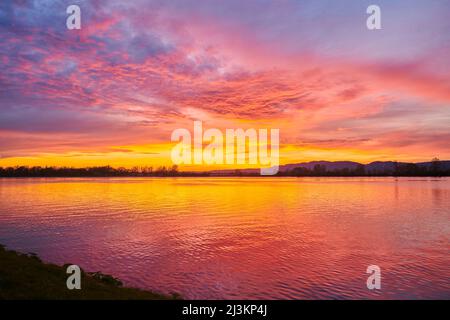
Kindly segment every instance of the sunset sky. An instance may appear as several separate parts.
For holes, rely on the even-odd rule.
[[[359,1],[240,0],[138,1],[103,0],[93,1],[12,0],[0,2],[0,166],[30,165],[75,166],[111,165],[117,167],[171,165],[170,151],[174,144],[170,139],[172,131],[178,128],[193,129],[193,120],[202,120],[205,128],[280,128],[280,163],[289,163],[316,160],[351,160],[365,163],[377,160],[428,161],[435,157],[450,160],[450,1],[381,0]],[[66,25],[66,7],[75,3],[81,7],[81,30],[67,30]],[[382,14],[382,30],[368,30],[366,8],[371,4],[380,5]]]

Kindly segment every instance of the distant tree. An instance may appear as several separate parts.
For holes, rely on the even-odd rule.
[[[354,169],[354,174],[358,176],[364,176],[365,174],[365,166],[360,164],[360,166],[359,164],[355,170]]]
[[[169,175],[172,176],[176,176],[178,172],[178,167],[177,165],[173,165],[170,169],[169,171]]]
[[[439,175],[441,170],[441,165],[440,160],[436,157],[432,159],[430,169],[432,175],[435,176]]]
[[[313,174],[316,175],[321,176],[326,174],[326,166],[324,165],[316,164],[313,169]]]
[[[399,166],[398,161],[394,161],[393,166],[393,176],[398,176],[400,174],[399,170]]]
[[[153,168],[152,167],[148,167],[146,166],[142,168],[142,171],[143,175],[147,176],[152,174],[153,170]]]
[[[419,175],[419,169],[417,165],[412,163],[408,163],[405,167],[405,175],[408,176],[415,176]]]
[[[310,172],[311,171],[306,168],[302,167],[297,167],[293,169],[292,169],[290,173],[295,176],[307,176],[311,174]]]

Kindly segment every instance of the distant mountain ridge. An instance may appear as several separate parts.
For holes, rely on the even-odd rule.
[[[311,170],[317,165],[325,166],[327,171],[332,171],[345,169],[354,170],[358,168],[359,166],[363,166],[366,172],[374,172],[393,171],[397,166],[416,165],[422,167],[430,168],[433,162],[431,161],[427,162],[413,163],[406,162],[384,161],[375,161],[368,164],[362,164],[357,162],[347,161],[312,161],[310,162],[303,162],[301,163],[284,165],[280,166],[280,172],[290,171],[295,168],[305,168]],[[439,161],[439,165],[441,169],[446,170],[450,170],[450,160],[444,161]]]
[[[326,161],[323,160],[317,161],[304,162],[282,165],[279,168],[279,173],[285,173],[299,168],[303,168],[312,171],[318,168],[319,165],[322,170],[329,172],[344,170],[349,170],[351,171],[359,169],[363,169],[366,174],[375,174],[380,173],[393,172],[400,167],[415,166],[422,168],[430,169],[433,165],[433,161],[416,163],[388,161],[375,161],[368,164],[363,164],[351,161]],[[238,169],[218,170],[208,171],[208,173],[220,175],[234,173],[238,172],[244,174],[255,174],[259,173],[259,169],[251,168],[246,169]],[[446,160],[442,161],[439,161],[439,169],[446,171],[450,170],[450,160]]]

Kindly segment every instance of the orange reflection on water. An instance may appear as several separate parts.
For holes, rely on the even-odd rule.
[[[125,280],[126,284],[166,292],[176,291],[188,298],[259,298],[278,299],[347,298],[424,298],[449,297],[449,287],[450,179],[374,178],[236,178],[28,179],[0,179],[0,242],[19,250],[36,252],[46,260],[58,263],[74,262],[88,270],[109,273]],[[382,268],[382,291],[369,291],[366,287],[366,267],[374,263]]]

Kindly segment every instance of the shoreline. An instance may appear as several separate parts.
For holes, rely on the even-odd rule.
[[[305,176],[283,175],[209,175],[180,175],[178,176],[0,176],[0,179],[33,179],[37,178],[48,179],[60,179],[64,178],[91,179],[112,178],[116,179],[143,178],[169,179],[188,178],[259,178],[332,178],[449,178],[450,175],[440,175],[436,176],[430,175],[311,175]]]
[[[258,177],[262,176],[279,177],[382,177],[437,177],[450,176],[450,160],[440,160],[434,157],[431,161],[423,162],[374,161],[366,164],[350,161],[315,161],[285,164],[275,167],[274,174],[265,175],[261,173],[262,168],[248,168],[197,170],[179,170],[178,165],[166,166],[161,166],[157,168],[146,166],[136,166],[131,168],[106,166],[77,167],[51,166],[28,166],[0,167],[0,177],[221,177]]]
[[[66,269],[69,264],[61,266],[54,264],[44,262],[36,255],[32,253],[25,254],[13,250],[9,250],[0,244],[0,300],[168,300],[181,299],[180,295],[176,294],[168,295],[130,287],[124,287],[120,280],[110,275],[104,274],[100,272],[87,272],[83,271],[81,265],[81,289],[68,290],[66,284],[67,278],[71,275],[66,273]]]

